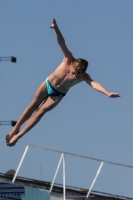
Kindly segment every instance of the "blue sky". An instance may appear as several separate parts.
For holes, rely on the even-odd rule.
[[[15,0],[9,1],[1,1],[0,12],[0,57],[7,56],[17,56],[17,64],[9,62],[0,62],[0,89],[1,93],[0,104],[0,120],[16,120],[31,101],[37,88],[55,68],[59,65],[63,58],[63,55],[56,41],[54,30],[50,29],[51,21],[53,17],[57,20],[58,25],[66,41],[67,46],[76,58],[80,57],[89,60],[89,67],[87,71],[94,80],[100,83],[108,90],[112,92],[117,92],[121,94],[121,98],[113,99],[109,99],[104,95],[95,91],[85,83],[81,83],[72,88],[60,104],[53,110],[45,115],[42,119],[33,129],[20,139],[21,142],[74,153],[103,159],[124,164],[133,165],[133,159],[132,155],[133,149],[133,125],[132,121],[133,117],[133,110],[132,106],[133,98],[133,80],[132,76],[133,72],[133,11],[133,0],[117,0],[113,1],[109,0],[86,0],[82,1],[76,0],[50,1],[25,1],[27,0],[19,1]],[[133,183],[133,170],[121,167],[112,166],[105,164],[97,181],[93,189],[114,194],[132,197],[133,193],[132,187]],[[19,175],[31,178],[40,179],[47,181],[52,181],[60,156],[61,155],[30,149],[27,155],[24,163],[20,171]],[[100,163],[70,157],[66,157],[66,184],[89,189]],[[1,153],[0,172],[4,173],[10,169],[16,169],[25,147],[17,145],[12,148],[7,147],[2,141],[0,145]],[[0,137],[5,139],[5,135],[11,130],[12,126],[0,126]],[[62,172],[60,169],[56,182],[62,183]]]

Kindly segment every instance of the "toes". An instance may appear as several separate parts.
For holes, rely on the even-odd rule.
[[[9,135],[6,135],[6,139],[10,138],[9,137]]]
[[[6,135],[6,142],[9,142],[9,135]]]

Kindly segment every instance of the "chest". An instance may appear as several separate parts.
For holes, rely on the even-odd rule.
[[[82,77],[77,77],[72,74],[68,72],[65,77],[64,79],[64,83],[65,82],[69,85],[74,85],[82,81]]]
[[[62,84],[60,85],[64,84],[68,86],[71,86],[76,84],[82,81],[82,77],[80,76],[75,76],[75,74],[73,74],[73,72],[69,69],[71,68],[64,66],[66,67],[62,66],[59,66],[56,70],[56,77],[58,77],[58,84]]]

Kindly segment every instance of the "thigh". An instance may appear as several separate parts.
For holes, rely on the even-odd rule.
[[[39,105],[48,97],[47,92],[45,80],[38,88],[35,93],[34,97],[33,102]]]
[[[57,106],[61,101],[63,98],[64,97],[56,96],[49,96],[46,100],[41,106],[39,109],[39,113],[40,111],[42,115],[43,114],[51,110]]]

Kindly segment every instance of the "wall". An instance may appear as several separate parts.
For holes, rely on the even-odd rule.
[[[0,182],[0,200],[50,200],[50,196],[49,191],[45,190],[40,190],[42,189],[28,187],[16,184],[13,184],[4,182]]]

